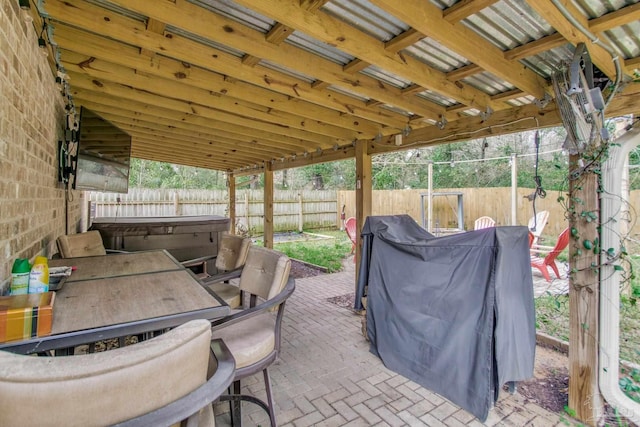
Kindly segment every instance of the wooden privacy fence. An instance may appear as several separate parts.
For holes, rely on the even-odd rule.
[[[93,207],[91,217],[118,216],[156,216],[211,215],[228,216],[228,196],[225,190],[172,190],[130,189],[128,194],[100,193],[90,193],[90,200]],[[344,205],[346,218],[355,215],[355,191],[315,190],[275,190],[274,195],[274,231],[285,231],[334,227],[341,227],[340,215]],[[511,188],[482,188],[438,189],[433,192],[462,192],[464,228],[470,231],[476,218],[487,215],[495,219],[497,225],[511,225]],[[421,194],[427,194],[427,189],[412,190],[377,190],[373,192],[372,213],[378,215],[409,214],[418,224],[422,225]],[[263,232],[263,190],[239,190],[236,194],[236,217],[238,226],[256,235]],[[559,192],[549,191],[546,198],[536,200],[536,210],[548,210],[550,214],[549,221],[544,230],[545,235],[558,235],[567,225],[564,208],[557,202]],[[444,228],[455,228],[457,224],[457,198],[453,196],[433,197],[433,230]],[[519,188],[517,192],[517,223],[524,226],[533,215],[533,205],[526,197],[534,190]],[[630,206],[640,206],[640,189],[630,193]],[[634,235],[640,233],[640,224],[632,224]]]
[[[91,210],[90,217],[166,216],[215,215],[228,217],[228,193],[224,190],[189,190],[143,189],[130,188],[128,194],[103,193],[95,192],[90,193]],[[274,231],[285,231],[336,227],[337,198],[335,190],[305,190],[299,191],[275,190],[274,195]],[[236,195],[236,226],[253,234],[263,233],[264,220],[263,190],[237,190]]]
[[[475,219],[482,216],[490,216],[496,221],[496,225],[511,225],[511,187],[502,187],[500,188],[473,188],[433,189],[434,193],[462,192],[464,229],[469,230],[473,229]],[[373,191],[372,200],[372,215],[378,215],[409,214],[418,224],[423,225],[421,214],[421,194],[427,194],[427,189],[415,189],[413,190],[381,190]],[[548,191],[545,199],[536,198],[536,211],[546,210],[550,212],[549,221],[543,231],[544,235],[555,236],[559,235],[568,224],[565,218],[565,210],[557,200],[560,193],[556,191]],[[434,232],[441,228],[455,228],[457,224],[457,196],[452,196],[433,197],[433,215],[432,228]],[[532,202],[524,197],[532,193],[533,189],[517,188],[517,225],[526,225],[533,214]],[[337,191],[338,210],[345,206],[346,217],[355,216],[355,191]],[[630,195],[629,203],[632,207],[639,206],[640,200],[640,190],[633,190]],[[632,233],[636,235],[640,232],[640,224],[633,224]],[[425,206],[423,212],[427,211],[427,196],[424,200]],[[632,218],[636,217],[633,212]]]

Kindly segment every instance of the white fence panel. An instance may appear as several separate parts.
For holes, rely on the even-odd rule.
[[[128,194],[103,193],[91,192],[89,199],[92,204],[92,217],[146,217],[169,216],[215,215],[228,217],[228,193],[224,190],[186,190],[164,189],[146,189],[130,188]],[[336,190],[306,190],[302,191],[276,190],[274,194],[274,227],[276,231],[287,231],[318,228],[335,227],[337,207]],[[244,189],[236,192],[236,221],[238,226],[249,231],[254,235],[263,232],[264,220],[263,190]]]

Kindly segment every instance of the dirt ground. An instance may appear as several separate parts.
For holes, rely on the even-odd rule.
[[[568,369],[568,355],[553,349],[538,345],[536,349],[536,356],[534,370],[534,377],[526,381],[522,381],[517,384],[517,392],[523,396],[526,400],[536,404],[552,412],[563,415],[570,419],[564,408],[568,405],[568,384],[569,380]],[[301,278],[325,274],[325,271],[303,263],[293,260],[291,272],[292,277]],[[624,420],[620,422],[610,407],[605,407],[605,415],[601,425],[636,427],[635,425]],[[335,304],[350,311],[353,304],[354,293],[329,298],[328,302]],[[345,263],[347,267],[354,268],[349,258]]]

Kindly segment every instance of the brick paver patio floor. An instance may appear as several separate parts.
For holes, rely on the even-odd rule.
[[[501,391],[499,400],[484,424],[472,415],[436,394],[385,368],[381,361],[369,352],[369,346],[361,334],[361,321],[359,316],[350,310],[331,303],[326,299],[352,292],[354,285],[353,271],[296,279],[297,289],[287,303],[283,328],[283,338],[280,359],[269,369],[275,396],[278,426],[483,426],[563,426],[560,416],[524,400],[522,396]],[[243,422],[245,426],[269,426],[266,414],[254,404],[243,404]],[[262,375],[257,375],[243,381],[243,391],[265,398]],[[220,404],[216,407],[218,426],[229,426],[228,404]]]

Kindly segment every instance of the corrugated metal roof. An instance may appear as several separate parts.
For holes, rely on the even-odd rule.
[[[416,58],[436,69],[443,72],[448,72],[469,64],[469,61],[465,58],[443,46],[438,42],[430,38],[425,38],[403,50]]]
[[[205,45],[222,51],[237,57],[244,57],[244,52],[231,48],[223,44],[207,39],[191,33],[183,29],[167,25],[165,30],[174,34],[178,35]]]
[[[461,21],[474,31],[502,50],[508,50],[540,38],[554,32],[553,28],[540,18],[529,6],[524,0],[503,0]]]
[[[241,23],[259,31],[266,33],[275,23],[275,21],[269,18],[257,13],[234,2],[229,0],[186,0],[199,6]]]
[[[405,88],[411,85],[412,83],[411,81],[403,78],[380,68],[374,65],[369,65],[368,67],[361,71],[363,75],[364,74],[384,82],[385,83],[393,86],[399,88]]]
[[[361,31],[374,37],[382,41],[387,41],[410,28],[401,21],[372,4],[366,0],[334,0],[327,3],[322,7],[322,11],[332,15],[344,21],[357,28]]]
[[[294,31],[285,41],[285,42],[317,55],[338,64],[345,65],[354,59],[354,57],[328,44],[307,35],[299,31]]]
[[[449,106],[456,105],[457,101],[437,93],[430,90],[425,90],[425,91],[418,93],[417,96],[426,99],[442,106]]]

